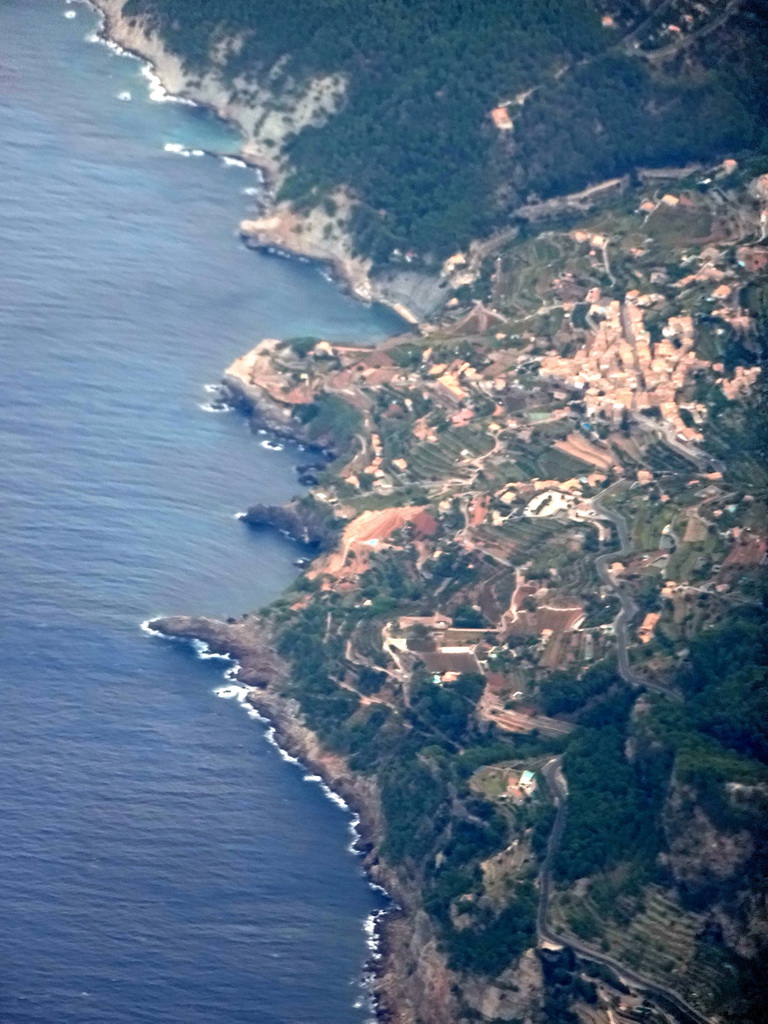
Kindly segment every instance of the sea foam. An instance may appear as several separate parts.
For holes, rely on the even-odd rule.
[[[188,149],[183,144],[170,142],[164,144],[163,148],[165,152],[176,154],[185,157],[201,157],[205,155],[205,151],[198,149]]]
[[[216,414],[234,412],[234,407],[224,402],[219,402],[217,403],[199,403],[198,408],[203,412]]]
[[[140,623],[140,629],[149,635],[156,637],[166,638],[164,634],[159,631],[152,628],[150,624],[156,617],[147,619]]]
[[[195,102],[186,97],[177,96],[168,91],[152,65],[145,61],[143,62],[141,72],[147,81],[149,86],[149,99],[153,102],[173,102],[188,106],[198,106]]]
[[[141,73],[148,83],[149,87],[149,99],[154,102],[173,102],[189,106],[198,106],[195,102],[185,97],[177,96],[171,93],[166,89],[154,68],[146,59],[126,49],[107,36],[105,32],[105,15],[91,0],[80,0],[96,13],[99,19],[99,29],[86,35],[86,42],[103,45],[118,55],[132,58],[141,62]],[[67,12],[67,16],[74,16],[74,12]]]
[[[346,850],[359,857],[363,855],[361,848],[360,817],[342,796],[329,787],[321,775],[308,771],[302,761],[284,749],[278,742],[275,728],[271,721],[249,702],[251,689],[236,682],[241,665],[230,656],[213,653],[204,641],[193,639],[191,645],[200,659],[218,659],[231,663],[224,673],[227,684],[214,689],[214,694],[221,699],[234,700],[245,710],[249,717],[265,726],[264,735],[268,743],[276,749],[281,759],[300,768],[304,781],[318,786],[325,797],[350,816],[348,828],[353,838]],[[368,1006],[375,1015],[375,999],[371,991],[375,980],[375,966],[382,956],[380,933],[380,924],[385,914],[398,907],[382,886],[368,878],[369,888],[387,900],[387,906],[374,911],[364,919],[363,928],[369,954],[361,985],[364,994],[354,1003],[357,1008]],[[140,625],[144,631],[156,636],[165,636],[149,627],[149,619]]]
[[[204,641],[197,639],[192,639],[190,642],[198,658],[202,660],[221,660],[227,662],[232,662],[233,660],[229,654],[224,654],[212,652],[208,644]]]

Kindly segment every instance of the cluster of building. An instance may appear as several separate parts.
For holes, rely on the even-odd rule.
[[[654,344],[643,320],[643,307],[653,302],[653,296],[642,296],[635,291],[627,294],[624,304],[615,299],[602,306],[597,294],[593,295],[588,314],[596,325],[595,332],[572,356],[552,353],[543,357],[540,370],[542,375],[565,381],[581,391],[588,415],[593,416],[603,412],[616,421],[626,409],[640,411],[658,408],[664,420],[682,441],[701,441],[701,432],[689,425],[681,415],[678,395],[687,383],[693,370],[711,365],[695,356],[693,322],[690,316],[671,317],[662,331],[662,338]],[[701,418],[705,412],[704,405],[694,409],[694,419]]]
[[[717,382],[721,387],[726,398],[732,401],[742,397],[749,392],[760,374],[761,370],[760,366],[746,367],[740,365],[735,367],[733,379],[722,377],[718,378]],[[718,373],[723,373],[724,369],[723,364],[717,363],[713,365],[713,370]]]

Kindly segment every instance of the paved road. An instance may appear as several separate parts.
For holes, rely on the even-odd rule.
[[[545,764],[541,770],[552,795],[556,810],[556,816],[548,841],[546,854],[539,879],[540,897],[537,915],[537,929],[539,940],[560,946],[567,945],[583,958],[610,968],[625,982],[642,990],[659,1001],[661,1005],[672,1010],[686,1024],[711,1024],[710,1020],[672,990],[652,981],[606,954],[600,953],[570,937],[567,942],[548,928],[548,918],[552,864],[565,829],[567,817],[567,786],[561,771],[561,758],[557,757]]]
[[[601,518],[609,520],[616,528],[619,541],[619,549],[598,556],[595,560],[596,569],[603,583],[615,592],[621,605],[619,612],[614,620],[614,630],[616,638],[618,670],[623,680],[632,685],[643,685],[644,681],[633,672],[630,666],[628,652],[628,629],[640,609],[625,588],[618,585],[610,573],[609,565],[618,558],[626,557],[632,550],[631,541],[625,517],[620,513],[604,505],[600,499],[608,494],[606,490],[602,495],[592,500],[591,505]]]
[[[618,550],[598,556],[595,562],[601,579],[616,592],[622,606],[614,621],[618,658],[618,672],[629,685],[643,686],[663,692],[664,688],[640,678],[631,669],[628,657],[628,627],[639,609],[629,594],[613,580],[608,568],[610,562],[631,552],[631,540],[625,517],[619,512],[604,505],[602,500],[618,485],[614,484],[591,501],[591,506],[601,517],[609,520],[616,528],[620,546]],[[561,769],[562,757],[555,757],[542,767],[541,771],[551,793],[556,810],[555,820],[548,840],[546,855],[539,877],[540,896],[537,914],[537,929],[539,940],[562,946],[564,941],[548,927],[549,903],[551,892],[552,865],[566,826],[567,818],[567,784]],[[700,1013],[674,991],[652,981],[611,957],[598,952],[574,939],[569,938],[566,944],[582,957],[609,967],[628,983],[646,992],[674,1011],[685,1024],[710,1024],[709,1019]]]
[[[668,425],[652,419],[640,412],[634,410],[633,415],[637,425],[655,435],[664,444],[689,462],[700,472],[716,469],[722,472],[724,468],[723,462],[695,445],[679,441],[673,429]]]
[[[551,792],[556,809],[555,820],[548,840],[545,858],[539,877],[540,896],[537,914],[537,931],[540,938],[561,945],[561,940],[549,932],[547,924],[551,889],[551,872],[553,860],[565,829],[567,814],[567,791],[564,777],[561,771],[562,757],[555,757],[542,767],[541,773],[544,777]]]
[[[625,588],[618,584],[609,571],[609,565],[618,558],[626,557],[633,549],[625,517],[617,511],[604,505],[602,501],[617,485],[613,484],[590,502],[591,506],[600,517],[609,520],[616,528],[619,541],[619,549],[598,556],[595,560],[595,565],[602,582],[616,593],[621,606],[613,624],[616,639],[617,653],[617,669],[622,679],[631,685],[645,687],[656,692],[669,693],[665,687],[638,676],[631,668],[628,651],[629,645],[629,627],[639,611],[637,604]]]

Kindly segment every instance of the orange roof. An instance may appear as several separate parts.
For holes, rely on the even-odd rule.
[[[503,106],[499,106],[490,112],[490,116],[498,130],[508,131],[513,128],[513,123],[509,115],[507,108]]]

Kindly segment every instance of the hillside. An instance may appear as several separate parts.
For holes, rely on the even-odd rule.
[[[311,491],[285,508],[253,507],[243,519],[249,527],[285,529],[309,544],[307,568],[287,594],[267,609],[225,622],[178,618],[153,624],[166,635],[200,638],[239,659],[244,698],[272,717],[286,742],[359,805],[369,841],[367,865],[402,907],[384,923],[386,956],[377,986],[383,1012],[403,1024],[615,1024],[628,1021],[758,1024],[766,998],[760,970],[768,951],[765,812],[768,808],[767,557],[768,169],[764,88],[768,33],[758,1],[482,0],[284,0],[99,0],[124,15],[141,51],[151,36],[182,60],[181,86],[246,125],[246,149],[268,168],[277,194],[267,215],[242,229],[253,239],[325,259],[323,244],[366,276],[428,277],[444,312],[374,350],[306,338],[263,341],[229,367],[223,385],[258,427],[325,451],[301,476]]]
[[[281,600],[237,620],[169,619],[152,624],[166,635],[200,638],[239,659],[243,698],[274,719],[284,741],[350,797],[364,817],[368,869],[395,895],[401,910],[383,923],[386,953],[376,987],[386,1019],[425,1024],[613,1024],[630,1021],[758,1024],[764,1015],[763,966],[768,948],[767,875],[768,733],[766,618],[768,527],[766,360],[768,353],[768,174],[730,160],[678,179],[632,185],[604,200],[601,210],[496,238],[443,318],[371,350],[310,338],[266,339],[228,368],[224,383],[257,427],[334,449],[334,462],[317,459],[309,493],[285,508],[253,507],[244,522],[289,531],[310,544],[307,568]]]
[[[766,65],[766,27],[755,0],[689,5],[686,0],[657,4],[658,18],[639,0],[607,5],[603,0],[484,0],[479,4],[460,0],[288,0],[278,5],[259,0],[126,0],[125,16],[141,16],[183,60],[192,76],[214,70],[242,101],[267,97],[260,141],[285,171],[279,195],[300,211],[319,206],[328,213],[328,232],[339,229],[353,236],[355,252],[382,265],[439,261],[505,222],[522,202],[575,190],[640,167],[675,166],[739,153],[763,145],[767,101],[755,70]],[[314,116],[294,116],[315,88]]]

